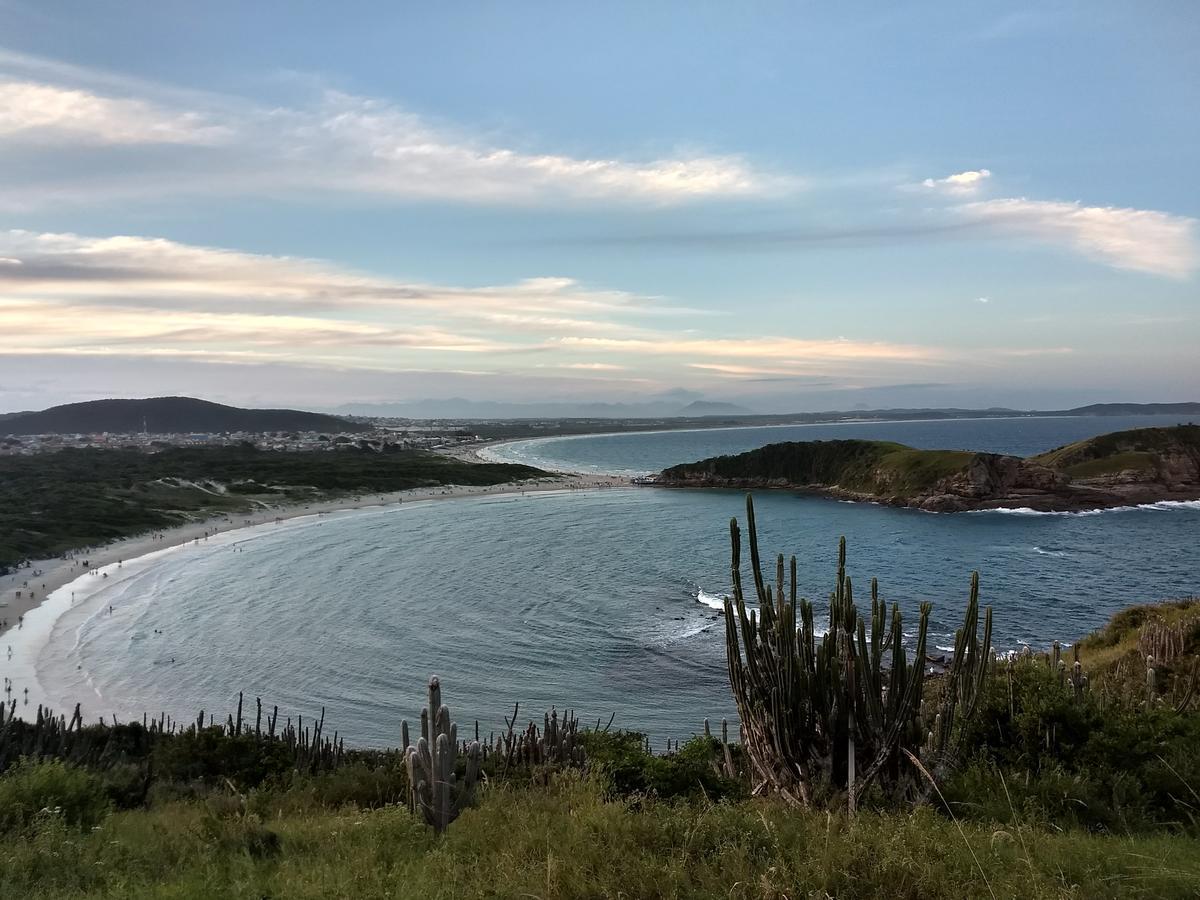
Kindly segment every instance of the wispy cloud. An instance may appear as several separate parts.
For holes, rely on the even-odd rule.
[[[996,231],[1062,245],[1113,267],[1184,279],[1200,266],[1200,246],[1197,242],[1197,219],[1152,210],[1084,205],[1080,203],[1011,198],[979,201],[962,205],[959,209],[968,219],[981,222]]]
[[[39,182],[0,184],[9,207],[33,207],[45,202],[84,201],[140,194],[155,196],[193,192],[267,192],[295,188],[368,194],[375,198],[434,198],[476,203],[538,203],[556,200],[673,203],[706,198],[741,197],[795,190],[801,181],[764,172],[736,155],[692,153],[648,159],[579,156],[507,146],[461,128],[435,123],[384,100],[325,90],[307,104],[266,108],[239,97],[195,96],[126,79],[89,75],[88,71],[0,52],[0,136],[25,143],[34,142],[49,156]],[[93,183],[78,174],[87,168],[82,154],[89,146],[197,145],[208,152],[178,156],[139,157],[137,177],[121,178],[110,170]],[[75,176],[65,181],[53,163],[54,150],[71,153]]]

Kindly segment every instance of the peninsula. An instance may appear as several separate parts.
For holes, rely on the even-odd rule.
[[[840,498],[945,512],[1001,508],[1027,508],[1043,511],[1069,511],[1115,507],[1171,500],[1200,500],[1200,425],[1189,424],[1163,428],[1147,428],[1116,432],[1073,443],[1030,458],[959,450],[923,450],[887,441],[845,440],[776,443],[737,455],[714,457],[665,469],[654,482],[666,486],[805,490]]]

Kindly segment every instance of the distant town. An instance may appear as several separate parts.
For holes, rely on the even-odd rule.
[[[477,442],[481,438],[465,427],[457,424],[410,424],[401,426],[377,425],[370,430],[349,433],[284,431],[270,432],[215,432],[153,433],[148,431],[132,433],[100,432],[96,433],[13,435],[0,437],[0,456],[29,456],[72,448],[133,449],[151,453],[171,447],[223,447],[249,445],[259,450],[286,451],[331,452],[351,447],[382,452],[393,450],[438,450]]]

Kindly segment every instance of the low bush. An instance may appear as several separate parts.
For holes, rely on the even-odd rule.
[[[102,780],[90,772],[59,761],[39,761],[24,759],[0,777],[0,835],[23,830],[40,817],[58,818],[73,828],[88,829],[100,822],[109,811],[111,804]]]
[[[714,738],[694,737],[673,754],[658,757],[646,750],[644,735],[634,732],[590,732],[583,737],[590,769],[603,777],[614,795],[621,796],[644,794],[660,798],[703,797],[713,800],[744,797],[748,793],[741,780],[726,778],[715,764],[722,757],[720,743]]]
[[[942,789],[955,811],[1001,821],[1023,814],[1062,827],[1074,826],[1124,833],[1161,827],[1200,830],[1200,734],[1200,714],[1179,714],[1167,703],[1140,704],[1114,701],[1101,693],[1085,692],[1080,697],[1041,661],[1027,661],[1003,668],[989,685],[975,721],[970,722],[965,744],[971,755],[964,766]]]

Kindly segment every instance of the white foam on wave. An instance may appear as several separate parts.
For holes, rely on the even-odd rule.
[[[1060,558],[1064,558],[1068,556],[1067,552],[1061,551],[1044,549],[1044,548],[1034,545],[1033,550],[1036,554]]]
[[[1152,503],[1074,511],[1051,511],[1037,510],[1027,507],[972,510],[968,514],[998,514],[1032,516],[1080,517],[1142,510],[1151,511],[1162,511],[1183,510],[1200,511],[1200,500],[1165,500]]]
[[[724,605],[725,595],[708,593],[703,588],[698,588],[695,599],[701,604],[718,611],[724,611]]]

